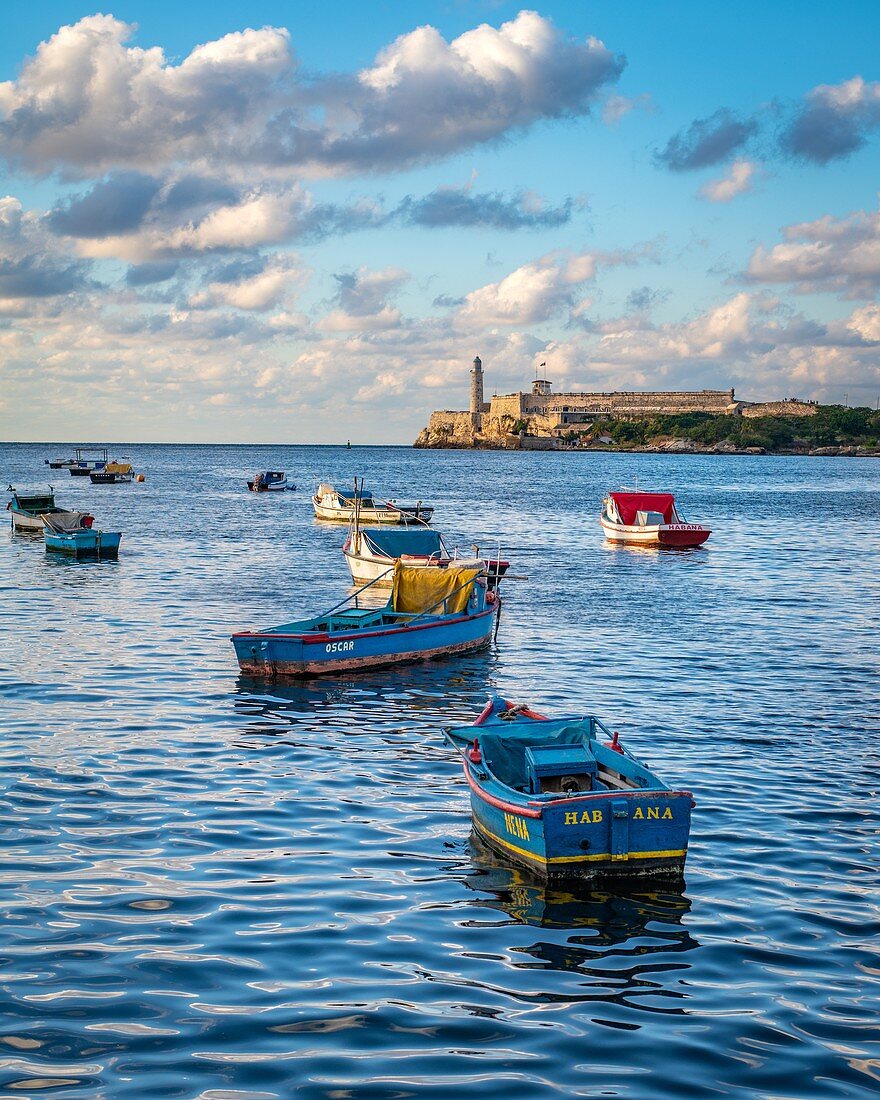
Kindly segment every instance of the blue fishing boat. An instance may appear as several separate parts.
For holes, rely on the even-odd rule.
[[[69,528],[53,521],[52,516],[44,516],[45,527],[43,531],[46,551],[62,553],[78,558],[82,557],[117,558],[121,539],[121,532],[109,532],[91,528]]]
[[[517,706],[494,696],[474,724],[443,731],[462,757],[464,772],[470,791],[473,825],[477,834],[495,851],[546,880],[590,878],[682,878],[687,851],[693,795],[687,790],[672,790],[631,754],[595,716],[550,719],[523,706]]]
[[[409,568],[398,562],[394,565],[391,596],[386,606],[360,607],[359,596],[376,582],[371,582],[322,615],[262,630],[236,633],[231,637],[241,671],[254,676],[306,678],[323,674],[362,670],[472,651],[486,645],[491,639],[500,602],[497,593],[488,591],[482,567],[452,566],[442,571]]]

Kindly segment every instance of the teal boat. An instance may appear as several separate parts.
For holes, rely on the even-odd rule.
[[[61,553],[77,558],[86,557],[117,558],[121,539],[121,532],[111,532],[87,528],[69,529],[53,521],[50,516],[46,516],[44,532],[45,549],[49,552]]]

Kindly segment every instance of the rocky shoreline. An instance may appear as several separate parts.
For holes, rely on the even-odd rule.
[[[705,444],[682,438],[674,438],[647,444],[621,444],[594,442],[587,444],[573,445],[549,437],[507,434],[488,437],[475,434],[468,440],[453,437],[431,438],[426,428],[412,445],[418,449],[476,450],[530,450],[585,453],[594,452],[665,454],[732,455],[769,455],[823,457],[880,457],[880,448],[868,446],[846,444],[816,447],[784,448],[771,448],[755,446],[740,447],[728,440],[712,444]]]

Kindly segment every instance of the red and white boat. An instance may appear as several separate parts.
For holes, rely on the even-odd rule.
[[[604,500],[600,522],[607,540],[639,546],[673,548],[691,548],[699,546],[707,540],[711,532],[706,526],[686,522],[677,510],[673,493],[649,493],[629,491],[609,492]]]

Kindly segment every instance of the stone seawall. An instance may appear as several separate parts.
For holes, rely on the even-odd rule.
[[[769,416],[814,416],[819,408],[816,404],[794,400],[786,400],[784,401],[757,403],[744,406],[741,411],[742,416],[748,418],[755,418]]]

